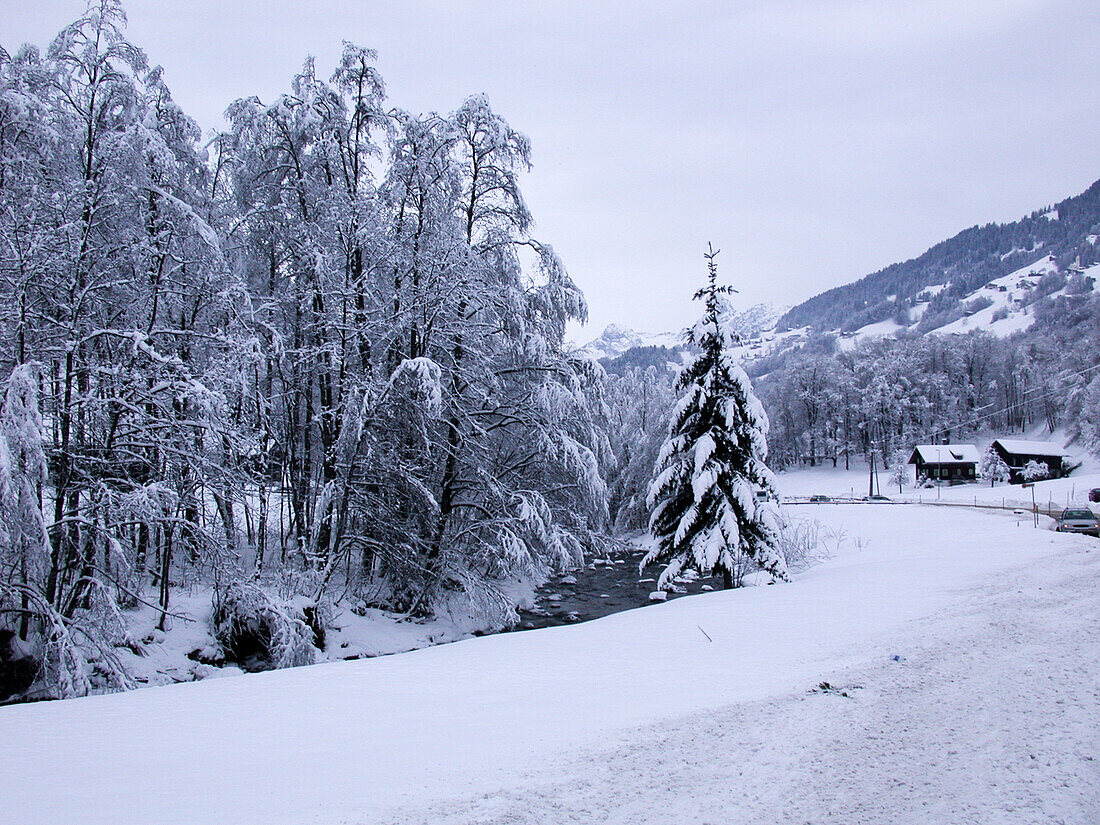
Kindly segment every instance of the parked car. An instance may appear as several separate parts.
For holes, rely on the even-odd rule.
[[[1090,502],[1100,502],[1100,488],[1094,488],[1089,491],[1088,498]]]
[[[830,497],[826,495],[817,494],[810,496],[809,501],[812,503],[827,503],[831,501]]]
[[[879,494],[875,494],[863,497],[863,501],[880,502],[888,502],[892,501],[889,497]]]
[[[1056,528],[1057,532],[1084,533],[1100,537],[1100,522],[1092,511],[1086,508],[1066,508],[1058,518]]]

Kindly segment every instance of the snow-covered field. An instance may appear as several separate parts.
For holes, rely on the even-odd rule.
[[[847,505],[792,508],[798,517],[813,515],[833,537],[835,556],[787,584],[708,594],[622,613],[586,624],[479,638],[399,655],[65,701],[0,708],[0,741],[9,757],[0,776],[0,823],[685,823],[860,822],[1096,823],[1100,818],[1100,547],[1095,539],[1036,530],[1008,514],[916,506]]]
[[[882,494],[897,502],[932,503],[936,502],[1031,508],[1034,493],[1034,502],[1041,510],[1065,508],[1070,505],[1098,507],[1088,502],[1088,490],[1100,487],[1100,472],[1090,460],[1079,470],[1065,478],[1035,482],[1033,489],[1006,483],[998,483],[993,486],[985,482],[926,488],[915,488],[912,465],[907,468],[908,478],[900,493],[897,485],[890,482],[892,470],[879,470],[878,484]],[[868,468],[864,466],[847,471],[829,466],[779,473],[777,479],[781,495],[792,497],[807,497],[813,495],[860,498],[867,495],[869,487]]]

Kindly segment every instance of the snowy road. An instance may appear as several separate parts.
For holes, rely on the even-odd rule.
[[[56,703],[0,708],[0,747],[19,756],[0,773],[0,823],[587,823],[942,822],[1094,824],[1099,821],[1100,547],[1094,539],[1020,528],[1009,515],[917,507],[835,506],[812,514],[846,535],[835,558],[785,585],[692,597],[579,625],[477,639],[407,654]],[[848,688],[849,697],[808,691],[822,681]]]

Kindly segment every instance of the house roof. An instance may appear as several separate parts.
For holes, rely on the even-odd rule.
[[[915,463],[918,456],[923,463],[943,464],[960,463],[976,463],[980,460],[977,446],[970,444],[945,444],[941,445],[917,445],[909,463]]]
[[[1067,454],[1065,449],[1057,442],[997,439],[992,443],[999,444],[1008,453],[1019,455],[1030,455],[1062,457]]]

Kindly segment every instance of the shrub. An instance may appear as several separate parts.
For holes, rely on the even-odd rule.
[[[324,644],[324,629],[317,603],[304,597],[286,600],[272,596],[255,584],[238,582],[215,594],[213,618],[213,633],[226,652],[227,657],[249,670],[289,667],[314,663],[316,650]]]
[[[975,298],[965,304],[964,309],[967,314],[973,314],[986,308],[992,306],[993,302],[991,298],[983,295]]]
[[[777,520],[779,528],[777,532],[778,548],[785,560],[789,570],[794,571],[804,570],[832,557],[844,538],[843,533],[829,529],[816,520],[782,516]]]

